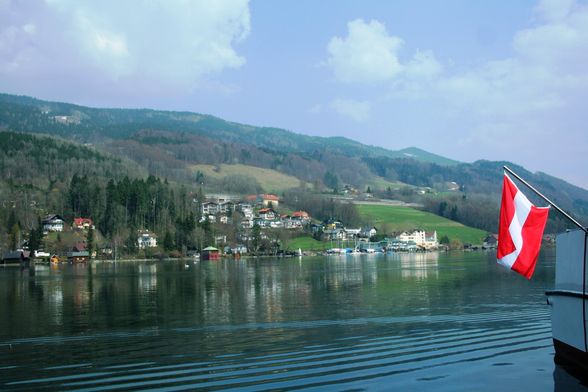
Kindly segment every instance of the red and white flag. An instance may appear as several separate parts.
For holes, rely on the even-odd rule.
[[[540,248],[542,237],[549,211],[549,207],[535,207],[508,176],[504,173],[504,178],[499,226],[497,255],[498,263],[517,272],[530,279],[534,271]]]

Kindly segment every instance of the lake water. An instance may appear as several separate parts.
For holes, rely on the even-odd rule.
[[[495,253],[475,252],[313,257],[283,259],[143,262],[97,262],[85,265],[38,266],[22,270],[17,267],[0,267],[0,390],[153,390],[174,391],[200,389],[269,390],[360,390],[517,391],[586,390],[554,365],[549,310],[544,292],[554,285],[554,251],[543,251],[535,276],[529,281],[495,264]]]

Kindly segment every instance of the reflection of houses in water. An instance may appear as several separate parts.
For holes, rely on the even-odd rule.
[[[64,297],[63,292],[63,276],[58,264],[50,264],[49,266],[41,265],[35,265],[35,283],[42,287],[44,293],[43,306],[49,309],[48,313],[51,317],[51,323],[55,325],[63,325],[63,301]]]
[[[402,278],[410,278],[423,279],[434,276],[434,277],[438,277],[439,273],[438,268],[438,259],[439,255],[438,252],[426,252],[420,253],[399,253],[397,254],[400,260]]]
[[[202,311],[205,319],[213,324],[222,323],[230,323],[236,318],[240,317],[242,310],[242,303],[245,297],[242,293],[242,285],[240,281],[243,277],[243,271],[233,262],[222,261],[202,264],[200,283],[202,288]]]
[[[241,322],[260,323],[285,321],[288,308],[303,306],[311,301],[311,282],[312,277],[308,275],[308,269],[293,263],[283,264],[276,264],[272,261],[261,260],[251,261],[242,260],[217,263],[202,263],[201,268],[201,278],[199,284],[201,289],[203,317],[211,324]]]
[[[279,263],[270,259],[226,261],[211,263],[201,263],[196,270],[198,280],[197,287],[199,307],[203,319],[210,325],[231,324],[236,322],[261,323],[283,322],[288,319],[289,311],[308,306],[314,301],[322,301],[326,285],[333,295],[343,291],[350,300],[361,302],[361,294],[364,289],[374,287],[378,280],[378,267],[382,262],[382,258],[368,255],[356,256],[358,257],[324,258],[324,264],[317,263],[317,268],[310,268],[306,265],[296,263],[293,259]],[[316,314],[312,317],[321,317]]]
[[[138,275],[138,288],[141,293],[152,292],[156,290],[157,286],[157,264],[151,264],[145,265],[140,263],[138,266],[139,277]]]
[[[60,280],[58,284],[53,284],[49,287],[48,298],[48,307],[52,309],[50,313],[53,318],[52,322],[56,325],[62,325],[63,319],[63,310],[62,312],[63,304],[63,292],[61,282]]]
[[[267,269],[265,269],[258,275],[257,280],[261,283],[259,289],[255,291],[259,296],[256,302],[263,307],[266,315],[266,321],[278,321],[282,319],[283,308],[282,303],[283,289],[282,278],[280,275],[280,267],[273,265]]]
[[[70,267],[72,268],[72,273],[77,279],[73,279],[73,283],[71,288],[73,292],[73,301],[76,313],[81,317],[87,317],[87,311],[90,301],[91,295],[87,278],[88,276],[89,269],[87,264],[74,264]]]
[[[333,259],[329,259],[329,268],[325,271],[328,281],[334,288],[338,288],[350,285],[355,285],[372,284],[376,283],[378,278],[377,269],[377,258],[372,255],[362,255],[358,257],[351,258],[347,257]]]

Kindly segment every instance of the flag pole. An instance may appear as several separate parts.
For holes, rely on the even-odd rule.
[[[505,170],[511,174],[520,181],[531,190],[545,201],[569,220],[575,225],[587,234],[588,234],[588,229],[555,204],[549,199],[537,190],[508,167],[503,165],[504,170]]]

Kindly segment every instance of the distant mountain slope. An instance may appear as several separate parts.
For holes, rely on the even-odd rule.
[[[317,151],[327,150],[332,153],[338,153],[350,157],[382,157],[397,158],[409,157],[417,160],[445,165],[453,165],[459,162],[415,148],[394,151],[374,146],[370,146],[342,137],[321,137],[302,135],[279,128],[251,126],[228,121],[209,115],[187,112],[177,112],[142,109],[104,109],[90,108],[72,104],[44,101],[28,97],[0,94],[0,127],[21,131],[72,136],[81,141],[91,141],[104,136],[116,139],[127,138],[139,131],[150,130],[184,132],[226,142],[245,144],[284,153],[292,153],[311,154]]]
[[[415,147],[411,147],[403,149],[397,151],[398,155],[397,158],[410,158],[414,159],[418,161],[434,163],[436,164],[450,166],[459,164],[460,162],[432,153],[426,151]]]

